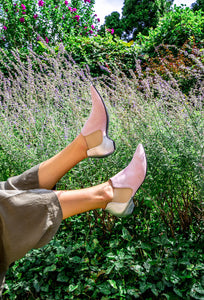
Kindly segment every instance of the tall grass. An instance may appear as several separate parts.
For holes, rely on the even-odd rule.
[[[91,229],[95,223],[95,236],[99,227],[107,232],[116,234],[113,228],[119,228],[126,223],[128,232],[123,232],[125,240],[138,239],[155,238],[159,233],[176,239],[179,233],[199,243],[201,239],[202,225],[203,158],[203,104],[204,92],[200,74],[203,64],[200,58],[197,70],[200,76],[193,74],[198,81],[198,88],[192,89],[187,97],[180,89],[174,80],[165,81],[159,75],[142,77],[140,73],[140,62],[136,61],[136,72],[130,71],[129,77],[117,69],[111,74],[95,78],[90,77],[88,69],[80,69],[63,49],[58,55],[53,54],[38,56],[31,51],[24,63],[20,58],[17,51],[13,52],[16,62],[10,64],[11,68],[7,77],[1,72],[0,113],[0,168],[1,180],[5,180],[9,176],[16,175],[35,164],[43,161],[62,149],[79,133],[90,112],[91,104],[89,86],[94,83],[104,99],[110,115],[109,136],[115,140],[117,150],[113,155],[101,160],[93,159],[88,159],[75,166],[58,184],[58,189],[72,189],[85,187],[105,181],[127,165],[131,158],[138,143],[143,143],[147,157],[148,167],[146,180],[135,197],[136,208],[132,217],[127,221],[117,219],[101,212],[97,212],[86,214],[82,217],[74,217],[64,223],[71,232],[82,227],[86,219]],[[4,64],[4,51],[1,50],[1,64]],[[146,291],[140,288],[139,296]],[[74,228],[69,226],[70,222],[74,223]],[[142,251],[148,251],[141,246]],[[89,235],[88,230],[85,235]]]

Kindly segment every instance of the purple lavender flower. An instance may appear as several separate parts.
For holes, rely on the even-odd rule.
[[[90,26],[92,27],[90,28],[95,29],[95,26],[93,25]]]
[[[19,19],[21,23],[25,22],[25,21],[24,17],[23,17]]]
[[[76,12],[77,10],[78,9],[74,8],[73,7],[72,12]]]
[[[68,1],[66,0],[64,1],[66,2],[64,2],[66,6],[68,5]]]
[[[23,4],[21,4],[22,10],[26,10],[26,6]]]
[[[46,36],[45,39],[46,43],[49,43],[49,40]]]
[[[7,30],[7,27],[5,26],[2,27],[4,28],[2,29]]]
[[[38,15],[39,14],[36,14],[32,17],[35,19],[37,19]]]

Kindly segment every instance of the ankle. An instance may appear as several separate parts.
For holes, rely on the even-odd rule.
[[[113,199],[113,188],[110,182],[109,181],[99,185],[97,189],[97,193],[96,197],[97,199],[101,204],[101,208],[105,209],[108,203],[112,201]]]
[[[80,150],[82,154],[83,158],[87,158],[87,150],[89,149],[85,138],[81,133],[76,137],[75,141],[76,140],[78,142],[80,149]]]

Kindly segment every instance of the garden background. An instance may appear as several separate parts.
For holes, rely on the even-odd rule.
[[[50,157],[67,145],[79,133],[90,112],[90,82],[94,83],[104,99],[110,113],[110,123],[109,136],[115,140],[117,148],[115,154],[103,159],[87,159],[72,169],[57,185],[57,189],[78,189],[101,183],[109,178],[127,165],[139,143],[143,143],[147,156],[148,167],[146,180],[134,198],[136,208],[129,218],[118,218],[99,210],[82,214],[63,221],[57,234],[48,245],[40,249],[34,249],[11,267],[7,275],[3,299],[178,299],[204,299],[203,210],[203,150],[204,46],[204,23],[203,0],[198,0],[191,8],[172,6],[172,1],[142,1],[124,1],[123,15],[112,14],[106,18],[106,24],[100,27],[98,16],[94,13],[94,0],[38,0],[0,0],[0,76],[1,80],[0,101],[0,177],[4,181],[10,176],[16,175]]]

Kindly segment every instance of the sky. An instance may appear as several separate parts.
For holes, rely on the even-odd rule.
[[[101,21],[100,22],[101,25],[104,24],[105,18],[105,16],[110,15],[113,11],[117,11],[121,14],[120,15],[122,14],[122,9],[124,1],[125,0],[95,0],[95,6],[94,6],[96,14],[97,14]],[[175,4],[178,6],[182,4],[185,4],[190,7],[192,3],[196,2],[196,0],[175,0],[174,3]]]

